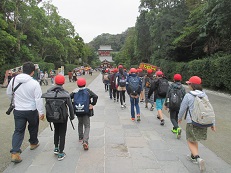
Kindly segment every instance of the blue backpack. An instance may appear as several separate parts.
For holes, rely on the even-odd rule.
[[[74,94],[74,110],[76,115],[81,115],[90,113],[89,112],[89,108],[90,98],[89,91],[88,93],[87,88],[80,90]]]
[[[132,77],[134,76],[130,76],[129,78],[128,85],[128,91],[129,91],[131,95],[136,96],[137,96],[140,91],[141,87],[140,85],[139,78],[138,76]]]

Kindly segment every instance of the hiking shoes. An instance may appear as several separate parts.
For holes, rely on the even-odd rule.
[[[163,118],[160,123],[160,125],[164,126],[165,122]]]
[[[140,116],[141,115],[137,116],[137,121],[141,121]]]
[[[88,146],[88,142],[83,142],[83,146],[84,150],[88,150],[89,149]]]
[[[181,137],[181,132],[182,132],[181,128],[177,128],[177,134],[176,132],[177,136],[177,139],[180,139]]]
[[[58,153],[58,161],[60,161],[64,159],[66,155],[63,151],[62,153]]]
[[[11,162],[18,163],[20,163],[22,160],[20,156],[20,153],[12,153],[11,156]]]
[[[38,143],[36,144],[30,144],[30,150],[33,150],[37,148],[40,144]]]
[[[59,154],[59,148],[55,148],[54,150],[54,154],[57,155]]]

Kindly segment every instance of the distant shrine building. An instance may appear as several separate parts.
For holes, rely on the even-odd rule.
[[[111,52],[113,49],[112,50],[111,45],[101,45],[99,49],[98,48],[98,53],[99,59],[101,62],[101,68],[111,68],[112,66],[112,64],[110,63],[115,62],[112,59]]]

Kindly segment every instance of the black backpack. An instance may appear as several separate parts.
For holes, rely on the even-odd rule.
[[[48,122],[59,123],[64,123],[66,121],[67,117],[67,112],[66,101],[64,99],[56,98],[48,98],[47,97],[45,106],[46,112],[46,118]]]
[[[184,96],[182,90],[182,86],[181,88],[177,88],[173,87],[175,88],[171,88],[169,92],[169,109],[172,110],[178,111],[180,110],[180,106]]]
[[[162,97],[166,97],[166,96],[168,89],[169,85],[168,80],[164,78],[160,78],[158,82],[158,87],[157,91],[158,95]]]
[[[126,85],[127,78],[126,77],[123,73],[123,75],[119,74],[119,78],[118,82],[120,87],[125,87]]]

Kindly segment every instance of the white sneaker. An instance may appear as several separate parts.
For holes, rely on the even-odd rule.
[[[205,171],[206,170],[205,165],[205,163],[203,159],[199,158],[197,158],[197,160],[199,167],[200,171]]]
[[[125,108],[124,105],[121,105],[121,108],[124,109]]]
[[[123,104],[124,108],[126,108],[126,103]]]

